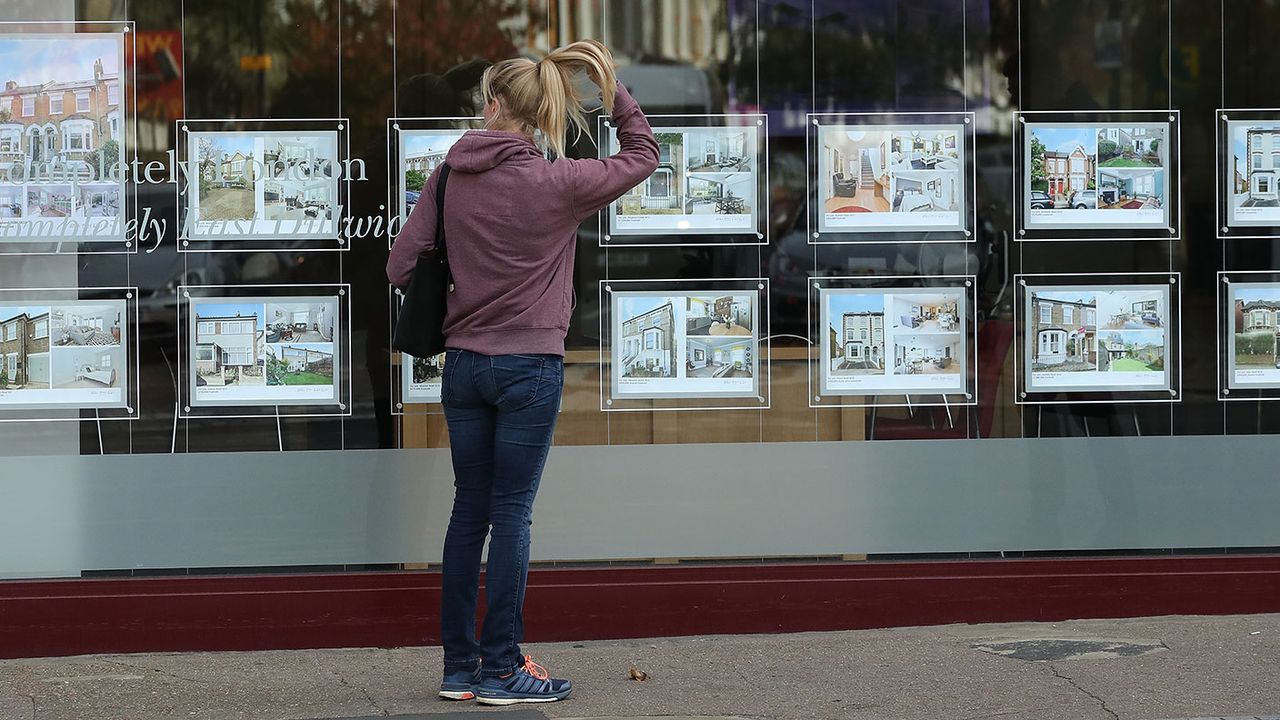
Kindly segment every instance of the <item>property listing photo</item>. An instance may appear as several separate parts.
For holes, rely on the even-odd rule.
[[[95,183],[78,185],[78,196],[76,200],[77,214],[92,218],[118,217],[120,213],[120,202],[121,192],[119,186],[110,184]]]
[[[824,295],[828,342],[827,356],[829,377],[885,374],[885,297],[881,294],[849,293],[825,291]]]
[[[334,182],[330,179],[318,178],[311,180],[283,180],[267,179],[262,182],[263,206],[263,219],[271,221],[280,220],[309,221],[334,219],[336,202]]]
[[[36,185],[27,185],[27,206],[25,212],[25,217],[62,218],[70,218],[77,211],[76,194],[71,185]]]
[[[31,35],[9,34],[0,37],[0,142],[0,175],[27,164],[41,168],[59,166],[72,173],[86,168],[113,167],[122,157],[123,129],[121,71],[125,44],[121,34],[86,32]],[[0,194],[0,218],[17,217],[14,206],[26,203],[26,216],[69,217],[77,200],[70,186],[58,185],[46,187],[29,186],[25,200],[16,202],[12,194]],[[86,206],[94,217],[110,216],[110,205]]]
[[[1099,173],[1098,208],[1108,210],[1134,210],[1159,209],[1163,207],[1165,171],[1160,169],[1102,169]]]
[[[961,310],[964,295],[959,291],[954,292],[940,292],[897,294],[891,295],[890,300],[892,327],[896,329],[903,329],[918,333],[945,332],[943,333],[958,332],[961,328]]]
[[[726,173],[745,172],[753,169],[756,136],[754,129],[727,127],[689,130],[685,132],[684,139],[687,161],[687,171],[691,173]]]
[[[1159,330],[1168,326],[1168,292],[1162,288],[1151,290],[1125,290],[1101,291],[1097,292],[1098,313],[1102,323],[1101,329],[1108,330]]]
[[[266,304],[266,343],[332,343],[335,336],[336,299],[303,302],[270,302]]]
[[[960,210],[960,195],[961,185],[959,172],[927,172],[906,171],[893,174],[891,188],[892,196],[891,213],[956,211]]]
[[[1280,208],[1280,189],[1276,186],[1280,178],[1280,123],[1231,123],[1231,166],[1228,170],[1228,186],[1233,208]]]
[[[685,300],[685,317],[686,323],[685,334],[690,337],[707,336],[729,336],[748,337],[753,336],[753,316],[752,307],[753,297],[749,295],[688,295]]]
[[[220,132],[216,133],[192,133],[196,166],[198,170],[198,184],[193,202],[196,220],[201,221],[252,221],[256,214],[256,166],[261,166],[261,157],[254,154],[258,138],[252,133],[240,132]]]
[[[52,381],[54,389],[92,389],[119,388],[126,373],[126,353],[124,347],[76,347],[72,348],[58,348],[53,351]]]
[[[30,306],[2,305],[0,309],[0,390],[50,390],[51,374],[50,347],[50,306]]]
[[[265,309],[263,303],[196,303],[195,308],[195,330],[193,356],[197,387],[265,386],[265,340],[266,336]]]
[[[311,385],[328,386],[334,384],[334,358],[332,343],[298,343],[294,344],[267,344],[266,349],[266,386],[290,386]]]
[[[655,136],[659,146],[659,166],[649,177],[623,195],[615,204],[617,215],[622,216],[684,214],[685,169],[684,150],[685,135],[680,132],[656,132]]]
[[[957,375],[961,373],[963,362],[963,341],[960,335],[938,335],[894,334],[894,375]]]
[[[439,381],[442,377],[446,354],[442,353],[436,356],[425,358],[420,358],[409,356],[403,356],[408,360],[412,360],[411,371],[411,380],[413,384],[420,385]]]
[[[1097,142],[1098,164],[1100,168],[1164,168],[1164,154],[1166,150],[1166,138],[1167,126],[1153,125],[1145,125],[1137,127],[1109,126],[1099,128],[1097,132]]]
[[[105,346],[120,345],[122,338],[122,323],[125,311],[123,303],[75,303],[54,305],[51,309],[51,320],[52,342],[56,347],[77,346]]]
[[[5,219],[19,218],[23,217],[25,201],[25,186],[6,183],[0,183],[0,220]],[[0,157],[5,153],[0,148]]]
[[[295,135],[268,133],[263,136],[263,159],[265,178],[287,180],[334,179],[337,165],[337,155],[336,151],[337,135],[333,132],[311,134],[299,134]]]
[[[1093,372],[1098,370],[1097,329],[1097,294],[1089,290],[1064,290],[1060,291],[1031,291],[1030,296],[1030,313],[1026,320],[1032,368],[1037,371],[1070,372]]]
[[[1165,366],[1165,352],[1164,333],[1138,330],[1103,330],[1098,337],[1099,370],[1105,372],[1140,372],[1163,371]]]
[[[1233,312],[1234,344],[1234,362],[1237,367],[1248,368],[1280,369],[1280,288],[1238,288],[1234,294]]]
[[[746,339],[730,338],[688,338],[686,350],[686,376],[690,378],[751,378],[754,373],[755,340],[750,338]]]
[[[735,174],[714,174],[690,175],[686,177],[685,214],[692,215],[735,215],[750,216],[754,205],[755,179],[751,173],[737,173]]]
[[[407,218],[419,200],[422,191],[427,181],[438,166],[443,163],[449,150],[465,133],[461,130],[401,130],[401,166],[403,174],[403,192],[401,216]]]
[[[821,129],[822,175],[820,179],[825,211],[831,213],[891,212],[890,163],[893,133],[887,130],[867,130],[854,128],[826,127]]]
[[[676,376],[676,302],[684,302],[684,298],[645,296],[618,297],[617,328],[615,332],[616,354],[618,361],[617,372],[621,378],[671,378]]]
[[[1030,209],[1097,209],[1097,133],[1095,128],[1070,126],[1033,126],[1028,134],[1030,169]]]
[[[951,130],[945,131],[938,131],[927,129],[907,129],[893,132],[890,160],[891,171],[895,173],[918,171],[957,171],[961,169],[958,144],[959,132]]]

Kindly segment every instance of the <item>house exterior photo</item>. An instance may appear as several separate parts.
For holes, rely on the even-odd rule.
[[[6,381],[0,388],[20,388],[31,385],[41,385],[48,387],[50,372],[49,312],[32,316],[25,313],[10,317],[0,322],[0,373]]]
[[[286,365],[289,372],[310,372],[331,377],[333,373],[333,353],[313,349],[291,346],[282,346],[280,350],[281,359]]]
[[[0,95],[0,112],[0,128],[0,170],[29,162],[41,164],[68,164],[89,163],[91,153],[102,148],[106,141],[121,137],[122,128],[120,79],[117,73],[106,73],[99,58],[94,63],[92,77],[54,80],[38,84],[24,85],[13,79],[6,80]]]
[[[656,170],[645,180],[622,196],[619,207],[622,214],[643,214],[647,210],[670,210],[683,211],[682,199],[684,183],[683,136],[677,133],[656,133],[659,144],[659,164]]]
[[[1268,332],[1280,334],[1280,301],[1255,300],[1246,303],[1241,301],[1236,301],[1236,332],[1241,333]]]
[[[246,187],[254,181],[255,175],[252,152],[248,154],[238,151],[231,154],[224,153],[217,163],[205,163],[202,168],[202,174],[205,180],[218,182],[222,187]]]
[[[1095,342],[1097,329],[1095,304],[1091,302],[1058,300],[1035,295],[1032,302],[1031,331],[1033,340],[1031,358],[1034,365],[1049,366],[1077,363],[1096,367],[1097,357]]]
[[[863,363],[879,366],[883,365],[884,339],[884,312],[852,312],[843,314],[841,322],[841,347],[845,363]]]
[[[404,163],[405,171],[418,171],[423,173],[429,175],[446,159],[447,151],[438,151],[431,150],[406,156]]]
[[[245,316],[214,316],[197,318],[196,350],[195,355],[197,374],[205,376],[227,376],[227,370],[248,371],[256,370],[263,335],[257,330],[257,316]]]
[[[672,377],[675,364],[674,306],[669,302],[652,310],[623,322],[621,330],[621,374],[625,377]]]
[[[1268,129],[1252,128],[1247,131],[1246,142],[1248,161],[1247,189],[1250,200],[1274,202],[1280,199],[1280,190],[1277,186],[1277,182],[1280,177],[1280,129]]]
[[[1089,183],[1095,178],[1096,158],[1085,151],[1084,146],[1077,145],[1069,154],[1055,151],[1045,151],[1044,156],[1045,171],[1048,182],[1048,194],[1053,195],[1069,196],[1073,192],[1087,190]]]

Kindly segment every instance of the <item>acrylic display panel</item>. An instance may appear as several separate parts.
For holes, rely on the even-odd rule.
[[[100,419],[136,419],[138,415],[138,305],[136,288],[16,288],[0,290],[0,421]]]
[[[1019,403],[1126,402],[1171,402],[1181,400],[1180,311],[1180,277],[1178,273],[1148,273],[1128,275],[1108,274],[1076,275],[1015,275],[1018,294],[1015,317]]]
[[[432,358],[417,358],[393,349],[391,366],[392,415],[442,415],[441,398],[442,381],[446,354],[442,353]],[[390,337],[394,338],[404,294],[392,286],[389,290]]]
[[[347,224],[350,172],[363,175],[363,162],[348,165],[347,121],[343,119],[309,120],[182,120],[177,123],[177,158],[185,164],[186,172],[178,172],[179,250],[237,252],[278,249],[345,250],[350,244]]]
[[[387,216],[389,244],[394,242],[394,238],[417,203],[427,181],[436,168],[444,161],[450,148],[467,130],[481,127],[484,119],[476,117],[459,118],[392,118],[388,120],[388,186],[390,194],[387,204]]]
[[[1031,112],[1015,113],[1015,223],[1017,240],[1176,240],[1180,237],[1179,111],[1135,111],[1096,113]]]
[[[1218,238],[1267,238],[1280,237],[1280,110],[1219,109],[1217,113],[1218,167],[1217,178]]]
[[[812,277],[809,286],[811,350],[809,368],[810,407],[935,406],[962,406],[976,404],[976,323],[973,276],[881,276],[877,277]]]
[[[181,286],[178,319],[180,328],[181,417],[219,416],[226,417],[345,415],[350,414],[350,339],[349,288],[345,285],[294,285],[286,286]]]
[[[1234,401],[1280,399],[1280,323],[1280,272],[1219,272],[1218,296],[1219,400]]]
[[[0,255],[18,255],[93,252],[135,252],[138,239],[135,183],[127,181],[128,168],[135,158],[133,57],[135,36],[132,23],[0,22],[0,69],[6,87],[0,97]]]
[[[602,215],[600,246],[765,244],[769,243],[767,155],[768,124],[766,115],[654,115],[648,117],[659,146],[659,164],[654,173],[606,208]],[[600,118],[600,157],[604,158],[620,151],[616,130],[608,118]]]
[[[601,282],[601,409],[607,411],[630,410],[642,411],[768,408],[769,404],[770,371],[768,334],[760,327],[768,316],[766,279],[705,279],[701,280],[622,280]]]
[[[972,113],[871,113],[863,114],[812,114],[807,116],[810,243],[905,242],[962,242],[972,240],[975,221],[974,117]]]

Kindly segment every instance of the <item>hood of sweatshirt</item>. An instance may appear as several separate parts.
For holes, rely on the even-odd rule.
[[[484,130],[474,130],[466,132],[452,147],[447,154],[446,161],[455,170],[467,173],[480,173],[491,169],[507,161],[524,157],[535,159],[543,157],[542,153],[528,137],[514,132]]]

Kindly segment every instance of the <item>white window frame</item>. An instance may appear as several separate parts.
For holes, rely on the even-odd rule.
[[[35,96],[33,95],[22,97],[22,117],[34,117],[35,113]]]
[[[120,105],[120,88],[118,83],[107,83],[108,105]]]
[[[1063,305],[1063,313],[1064,325],[1069,325],[1074,323],[1074,308],[1068,305]]]
[[[49,322],[48,317],[34,322],[34,332],[33,339],[41,339],[49,337]]]
[[[61,115],[64,111],[64,97],[60,94],[53,94],[49,96],[50,103],[49,108],[50,115]]]
[[[1052,304],[1048,302],[1041,302],[1039,310],[1041,324],[1052,324]]]
[[[90,112],[90,100],[88,91],[78,91],[75,93],[76,97],[76,112],[79,113]]]

